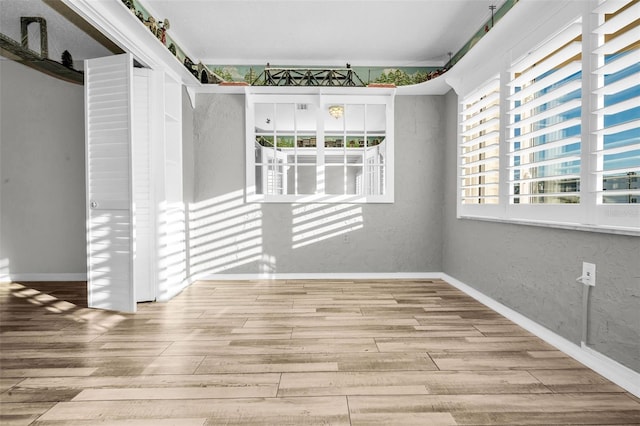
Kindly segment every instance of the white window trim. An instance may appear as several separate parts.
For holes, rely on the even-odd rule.
[[[245,91],[245,114],[246,134],[245,161],[246,179],[245,186],[246,202],[275,203],[394,203],[394,101],[395,89],[377,88],[350,88],[347,93],[345,89],[329,88],[316,88],[280,87],[276,88],[248,87]],[[324,173],[324,134],[323,121],[319,119],[317,132],[317,160],[316,167],[319,178],[318,193],[309,195],[295,194],[256,194],[255,177],[255,163],[254,148],[255,140],[254,105],[258,103],[306,103],[315,105],[319,112],[331,105],[339,103],[350,104],[380,104],[386,106],[386,132],[385,136],[386,150],[384,170],[385,186],[385,193],[380,195],[353,195],[347,194],[341,195],[323,194],[324,189],[322,185]],[[362,168],[367,168],[365,163]]]
[[[500,200],[498,205],[463,205],[461,201],[461,180],[457,178],[457,218],[470,219],[499,222],[626,235],[640,236],[640,204],[597,204],[598,177],[595,172],[597,157],[597,113],[597,98],[594,92],[597,88],[597,77],[595,73],[598,63],[594,50],[598,47],[598,35],[593,32],[598,25],[598,14],[585,10],[582,16],[582,113],[581,120],[582,126],[580,204],[510,204],[509,199],[507,139],[508,113],[508,86],[510,75],[508,71],[514,61],[496,62],[495,72],[499,72],[501,81],[500,146]],[[461,94],[458,106],[458,177],[461,172],[461,163],[460,146],[462,139],[460,132],[461,127],[462,99],[472,94],[476,89]],[[576,15],[573,19],[581,17]]]

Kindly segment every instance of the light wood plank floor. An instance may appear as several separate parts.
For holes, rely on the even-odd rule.
[[[136,316],[87,309],[84,283],[0,283],[1,333],[0,369],[1,425],[294,425],[317,424],[353,425],[562,424],[640,424],[640,400],[442,281],[433,280],[337,281],[198,282],[168,303],[142,303]]]

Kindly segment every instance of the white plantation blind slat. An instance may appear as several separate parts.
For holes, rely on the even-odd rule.
[[[469,127],[468,130],[464,131],[462,134],[463,137],[467,137],[469,136],[494,127],[499,124],[499,118],[494,117],[485,121],[478,121],[479,124],[475,123],[473,127]]]
[[[568,156],[559,157],[546,160],[542,160],[518,165],[516,166],[510,166],[509,169],[514,170],[518,170],[535,169],[539,167],[564,163],[581,160],[579,155],[566,155]]]
[[[592,31],[597,34],[612,34],[632,23],[640,17],[640,3],[636,3],[625,10],[617,14],[612,18],[606,21],[601,25]],[[623,7],[618,7],[610,12],[614,12],[621,9]]]
[[[573,61],[561,69],[545,77],[537,82],[537,85],[530,85],[508,97],[508,99],[514,101],[518,100],[520,101],[530,96],[542,88],[550,86],[559,82],[581,70],[582,64],[578,61]]]
[[[499,104],[495,104],[489,107],[488,107],[481,112],[479,112],[473,115],[467,115],[468,118],[461,123],[464,126],[472,125],[475,122],[479,122],[484,119],[493,117],[497,115],[499,111]]]
[[[634,30],[627,31],[621,35],[612,39],[612,40],[608,42],[603,44],[598,48],[594,50],[594,53],[599,54],[612,54],[617,52],[638,40],[638,29],[632,29]]]
[[[577,41],[571,43],[560,50],[556,53],[550,56],[542,62],[535,64],[528,69],[522,69],[523,73],[507,84],[510,86],[521,86],[534,80],[542,85],[545,79],[553,77],[553,74],[538,81],[539,77],[552,70],[556,69],[558,65],[566,62],[570,59],[580,54],[582,49],[581,42]],[[577,32],[576,37],[580,34]],[[574,72],[579,71],[579,69],[574,71]]]
[[[581,34],[582,26],[580,22],[576,22],[566,27],[550,40],[544,43],[544,49],[539,48],[535,49],[530,53],[519,61],[512,64],[508,71],[513,73],[522,71],[527,69],[546,57],[551,52],[553,52],[569,42]]]
[[[458,177],[464,179],[467,178],[471,178],[482,177],[493,176],[495,175],[495,171],[491,170],[492,171],[486,171],[480,172],[463,174]],[[483,182],[484,183],[473,184],[469,184],[472,186],[484,187],[487,183]],[[465,187],[466,189],[466,184]]]
[[[614,60],[612,60],[599,68],[595,72],[595,74],[603,75],[608,74],[612,74],[622,70],[630,66],[637,64],[640,60],[640,51],[636,50],[628,53],[628,54],[620,56]]]
[[[519,179],[517,180],[510,180],[509,183],[516,184],[528,184],[540,182],[546,182],[562,180],[568,181],[571,180],[578,180],[580,177],[580,175],[574,174],[569,174],[565,175],[555,175],[540,177]],[[538,195],[543,196],[549,195],[545,193]],[[518,194],[509,194],[514,195],[518,196]],[[536,195],[534,194],[527,194],[530,195]]]
[[[530,139],[555,133],[581,124],[581,118],[574,118],[568,120],[562,121],[556,124],[533,131],[527,133],[523,133],[519,136],[514,137],[509,139],[509,141],[520,141]]]
[[[613,104],[594,111],[594,114],[601,115],[609,115],[614,114],[625,111],[640,106],[640,94],[639,96],[635,96],[620,102]]]
[[[604,150],[595,151],[596,154],[601,154],[612,155],[616,154],[632,152],[639,149],[638,145],[636,144],[629,144],[631,145],[626,145],[620,146],[613,148],[604,149]]]
[[[462,201],[462,204],[472,204],[477,204],[483,201],[486,203],[494,199],[494,197],[492,196],[472,195],[469,195],[467,196],[463,196],[461,197]],[[468,201],[468,200],[474,200],[470,203]]]
[[[500,95],[499,93],[494,91],[494,92],[487,96],[479,99],[476,103],[471,104],[466,110],[465,108],[464,116],[471,117],[477,113],[482,109],[487,107],[488,105],[496,103],[499,99]],[[498,86],[494,86],[492,90],[498,90]]]
[[[640,174],[640,167],[634,167],[630,168],[628,167],[624,167],[624,168],[605,170],[607,171],[601,171],[595,172],[596,175],[601,177],[607,175],[619,175],[629,173],[636,173],[636,176]],[[640,176],[638,177],[640,180]]]
[[[460,147],[467,147],[482,143],[496,139],[496,144],[499,136],[499,130],[495,130],[485,133],[484,135],[473,138],[468,138],[468,141],[461,143]]]
[[[572,138],[566,138],[558,141],[552,142],[548,142],[544,144],[536,145],[530,147],[517,149],[517,150],[512,148],[511,152],[517,153],[519,155],[525,155],[537,152],[555,149],[568,145],[574,144],[580,142],[580,137],[574,137]],[[513,146],[513,142],[511,145]]]
[[[552,117],[555,115],[567,112],[575,108],[580,107],[581,103],[581,99],[574,99],[574,100],[564,103],[558,105],[541,113],[508,125],[507,128],[513,128],[525,126],[547,118]]]
[[[615,125],[603,127],[594,132],[594,134],[602,136],[603,135],[611,135],[625,131],[637,129],[640,127],[640,119],[635,119],[637,120],[630,121]]]
[[[481,154],[485,154],[490,152],[494,152],[496,153],[495,158],[499,157],[497,156],[498,148],[497,143],[493,143],[495,144],[489,144],[482,148],[475,149],[474,151],[476,155]]]
[[[540,200],[536,202],[538,203],[543,204],[545,202],[541,199],[548,198],[564,198],[568,200],[574,200],[569,204],[573,204],[578,203],[576,199],[577,195],[573,193],[567,192],[545,192],[543,193],[536,193],[524,194],[533,200]],[[518,199],[524,195],[512,195],[510,198],[513,200]]]
[[[481,159],[481,160],[465,162],[463,166],[470,167],[476,167],[481,165],[496,164],[496,167],[497,163],[498,157],[487,157],[489,158]],[[497,171],[497,167],[496,168]]]
[[[581,88],[581,82],[578,80],[573,80],[558,87],[553,91],[537,97],[518,107],[514,107],[510,112],[510,115],[515,115],[522,114],[531,109],[538,107],[558,98],[576,91]],[[546,87],[538,86],[539,89],[543,89]]]
[[[499,182],[487,182],[489,183],[481,184],[477,184],[475,185],[471,184],[467,186],[467,188],[474,189],[480,188],[486,186],[498,186],[499,184]],[[461,176],[462,179],[465,176]]]
[[[632,74],[613,83],[604,85],[595,90],[594,93],[597,95],[609,95],[618,93],[636,86],[640,85],[640,80],[638,80],[638,74]]]
[[[461,124],[462,128],[460,145],[461,157],[459,175],[461,190],[461,196],[464,204],[498,204],[499,188],[497,184],[499,177],[499,141],[500,109],[500,81],[498,75],[489,80],[478,89],[467,96],[462,100]]]
[[[603,14],[608,14],[616,11],[625,6],[629,1],[627,0],[608,0],[603,2],[594,9],[592,13]]]

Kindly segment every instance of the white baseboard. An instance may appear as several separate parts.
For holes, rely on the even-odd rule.
[[[635,396],[640,397],[640,373],[633,370],[602,354],[587,346],[575,344],[541,325],[456,279],[442,272],[440,278],[487,306],[558,349],[616,384]]]
[[[17,273],[19,274],[0,275],[0,282],[32,281],[87,281],[87,273]]]
[[[202,274],[192,277],[192,282],[201,280],[220,281],[247,280],[298,280],[307,279],[312,280],[316,279],[327,280],[355,280],[378,279],[440,279],[443,273],[437,272],[416,272],[414,273],[265,273],[243,274]]]

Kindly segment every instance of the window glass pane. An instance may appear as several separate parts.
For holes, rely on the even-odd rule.
[[[348,133],[358,132],[362,133],[365,128],[365,105],[359,105],[347,104],[345,111],[345,120],[346,129]]]
[[[363,148],[364,146],[364,138],[363,134],[358,136],[347,136],[346,141],[346,147],[349,148]]]
[[[264,194],[263,181],[263,166],[255,166],[255,193],[258,194]]]
[[[364,194],[363,170],[362,166],[347,166],[346,171],[347,171],[346,178],[346,193],[350,195],[360,195]]]
[[[304,195],[315,194],[317,186],[316,181],[316,166],[302,166],[298,165],[296,178],[297,180],[297,193]]]
[[[255,127],[255,132],[258,133],[271,132],[274,130],[275,104],[256,103],[255,106],[255,115],[254,119]]]
[[[294,146],[294,141],[295,137],[292,135],[284,135],[280,136],[280,134],[277,138],[277,148],[293,148]]]
[[[294,123],[294,118],[295,104],[276,104],[276,132],[284,132],[288,133],[293,134],[295,128]]]
[[[286,182],[287,184],[285,166],[280,162],[276,161],[263,168],[263,172],[266,171],[266,175],[263,175],[263,185],[266,194],[282,194],[286,193]]]
[[[324,128],[325,132],[338,132],[342,133],[344,130],[344,122],[345,118],[344,113],[345,108],[344,104],[332,104],[326,106],[323,113],[324,121]]]
[[[371,165],[367,165],[366,168],[365,185],[366,195],[385,195],[385,190],[384,173],[385,169],[384,166]]]
[[[344,137],[342,136],[334,136],[328,135],[326,136],[325,137],[325,147],[328,148],[337,148],[344,147]]]
[[[375,104],[371,105],[367,105],[366,110],[366,130],[368,134],[377,134],[384,135],[386,128],[386,106],[379,104]]]
[[[325,163],[328,164],[344,164],[345,160],[345,157],[342,151],[344,151],[341,149],[339,150],[333,150],[337,152],[338,153],[332,154],[329,153],[325,154]]]
[[[316,105],[308,103],[297,103],[295,113],[296,129],[299,134],[306,134],[311,135],[315,137],[317,129],[317,109]]]
[[[355,150],[350,150],[345,157],[347,166],[348,165],[362,165],[363,163],[363,157],[364,151],[365,150],[361,149],[356,150],[354,149]]]
[[[373,145],[368,145],[365,152],[365,156],[368,163],[373,163],[382,164],[385,162],[386,148],[386,144],[383,139],[381,142],[379,138],[368,138],[367,143],[373,142]]]
[[[325,168],[325,193],[333,195],[341,195],[345,194],[345,174],[343,166],[331,166],[327,165]]]
[[[297,147],[300,148],[315,148],[317,145],[317,140],[315,135],[307,134],[300,134],[296,137],[297,141]]]
[[[272,162],[276,156],[276,152],[271,144],[270,146],[269,143],[272,143],[273,138],[271,138],[271,142],[266,138],[256,142],[255,147],[255,160],[256,164],[262,164]]]
[[[315,165],[317,161],[317,156],[314,149],[308,152],[306,151],[308,150],[297,150],[296,163],[299,165]]]

